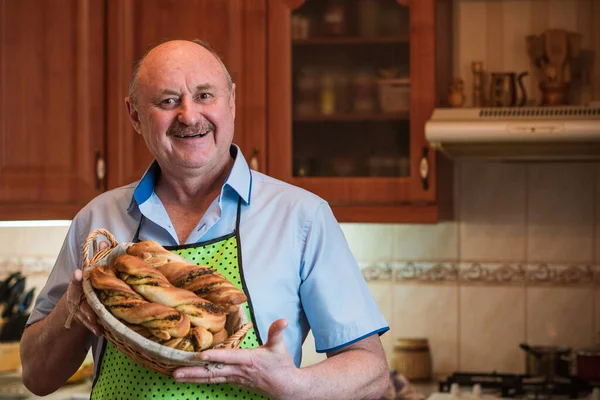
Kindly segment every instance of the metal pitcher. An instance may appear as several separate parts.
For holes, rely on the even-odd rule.
[[[518,106],[524,106],[527,101],[527,94],[522,79],[529,73],[526,71],[518,74],[512,72],[496,73],[491,73],[490,105],[492,107],[509,107]],[[518,101],[517,81],[521,92],[521,99],[519,103]]]

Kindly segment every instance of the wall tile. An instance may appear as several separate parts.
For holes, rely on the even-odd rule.
[[[523,353],[518,344],[525,342],[525,287],[518,287],[463,286],[460,290],[460,334],[459,341],[460,371],[471,371],[509,373],[525,373],[525,366],[523,360]]]
[[[562,345],[575,347],[584,346],[589,346],[592,342],[594,328],[593,324],[594,314],[594,288],[540,287],[528,287],[526,292],[527,300],[527,343],[534,345]]]
[[[459,236],[460,244],[460,251],[459,256],[461,260],[468,260],[519,261],[525,258],[525,206],[526,202],[525,179],[525,167],[521,164],[485,163],[481,162],[464,162],[461,167],[460,224]]]
[[[394,314],[393,309],[393,297],[392,292],[393,284],[390,280],[386,282],[367,282],[372,294],[382,313],[390,325]],[[314,337],[310,331],[302,347],[303,354],[301,366],[307,366],[312,365],[326,359],[326,355],[315,351]],[[380,337],[389,362],[392,353],[395,337],[394,339],[389,331]]]
[[[0,230],[0,256],[10,257],[17,256],[34,256],[53,257],[57,256],[68,231],[68,227],[1,227]]]
[[[484,2],[470,2],[460,1],[456,6],[456,14],[457,23],[455,45],[454,76],[460,77],[464,80],[465,94],[468,97],[465,106],[472,106],[472,68],[471,63],[474,61],[484,61],[484,68],[488,68],[486,56],[487,36],[483,33],[486,32],[487,21],[486,6]]]
[[[395,284],[394,293],[394,304],[395,310],[394,319],[391,324],[391,330],[390,335],[395,339],[399,337],[424,337],[429,339],[434,373],[443,374],[454,372],[458,369],[458,285]]]
[[[594,309],[595,313],[594,317],[593,332],[594,335],[593,340],[593,344],[600,345],[600,288],[596,287],[594,291],[594,298],[595,302]]]
[[[529,189],[527,211],[528,217],[527,260],[531,262],[543,261],[548,262],[594,262],[593,246],[594,234],[594,221],[593,217],[595,213],[594,186],[591,182],[596,182],[597,165],[589,163],[560,163],[558,164],[535,164],[528,167],[528,175]]]
[[[458,223],[454,221],[451,222],[443,222],[436,224],[410,224],[394,225],[392,229],[392,233],[394,241],[392,251],[392,256],[394,260],[458,260]]]
[[[370,290],[384,317],[387,321],[390,327],[390,331],[387,332],[380,337],[389,362],[390,364],[395,339],[391,330],[392,322],[395,316],[394,291],[394,283],[390,281],[383,282],[371,281],[368,284]]]
[[[312,365],[324,360],[328,357],[323,353],[317,353],[315,350],[315,346],[314,337],[311,330],[307,336],[303,344],[302,349],[302,356],[301,367],[304,367]]]
[[[392,256],[392,245],[394,240],[392,236],[393,229],[392,224],[370,224],[342,223],[340,225],[349,244],[351,250],[355,258],[359,261],[389,261]]]
[[[596,210],[595,217],[596,215],[595,234],[595,243],[596,241],[595,250],[595,263],[600,266],[600,162],[596,167],[596,187],[594,201],[596,205]]]

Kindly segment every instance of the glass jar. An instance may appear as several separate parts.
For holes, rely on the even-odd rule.
[[[296,79],[296,88],[297,92],[296,94],[295,111],[298,116],[303,116],[314,115],[318,113],[319,105],[319,80],[316,71],[308,69],[301,70]]]
[[[323,16],[323,26],[324,34],[329,35],[343,35],[347,33],[347,11],[345,2],[342,0],[330,0],[325,8]]]
[[[367,113],[375,111],[375,105],[376,83],[374,74],[367,71],[361,71],[356,74],[353,79],[354,91],[353,107],[354,111]]]

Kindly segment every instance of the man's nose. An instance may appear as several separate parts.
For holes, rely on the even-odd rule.
[[[199,107],[194,105],[192,102],[187,101],[182,103],[179,109],[179,112],[177,116],[178,121],[183,124],[190,126],[196,125],[199,120],[200,116],[199,111]]]

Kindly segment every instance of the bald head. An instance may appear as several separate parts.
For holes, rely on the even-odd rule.
[[[129,87],[129,100],[133,105],[137,105],[137,84],[140,71],[144,69],[147,61],[154,66],[158,60],[163,60],[167,61],[169,57],[179,57],[187,55],[194,57],[197,52],[201,53],[208,52],[219,64],[223,72],[230,93],[233,86],[233,82],[231,76],[221,58],[209,44],[199,39],[190,41],[186,40],[172,40],[161,43],[149,49],[134,65]]]

